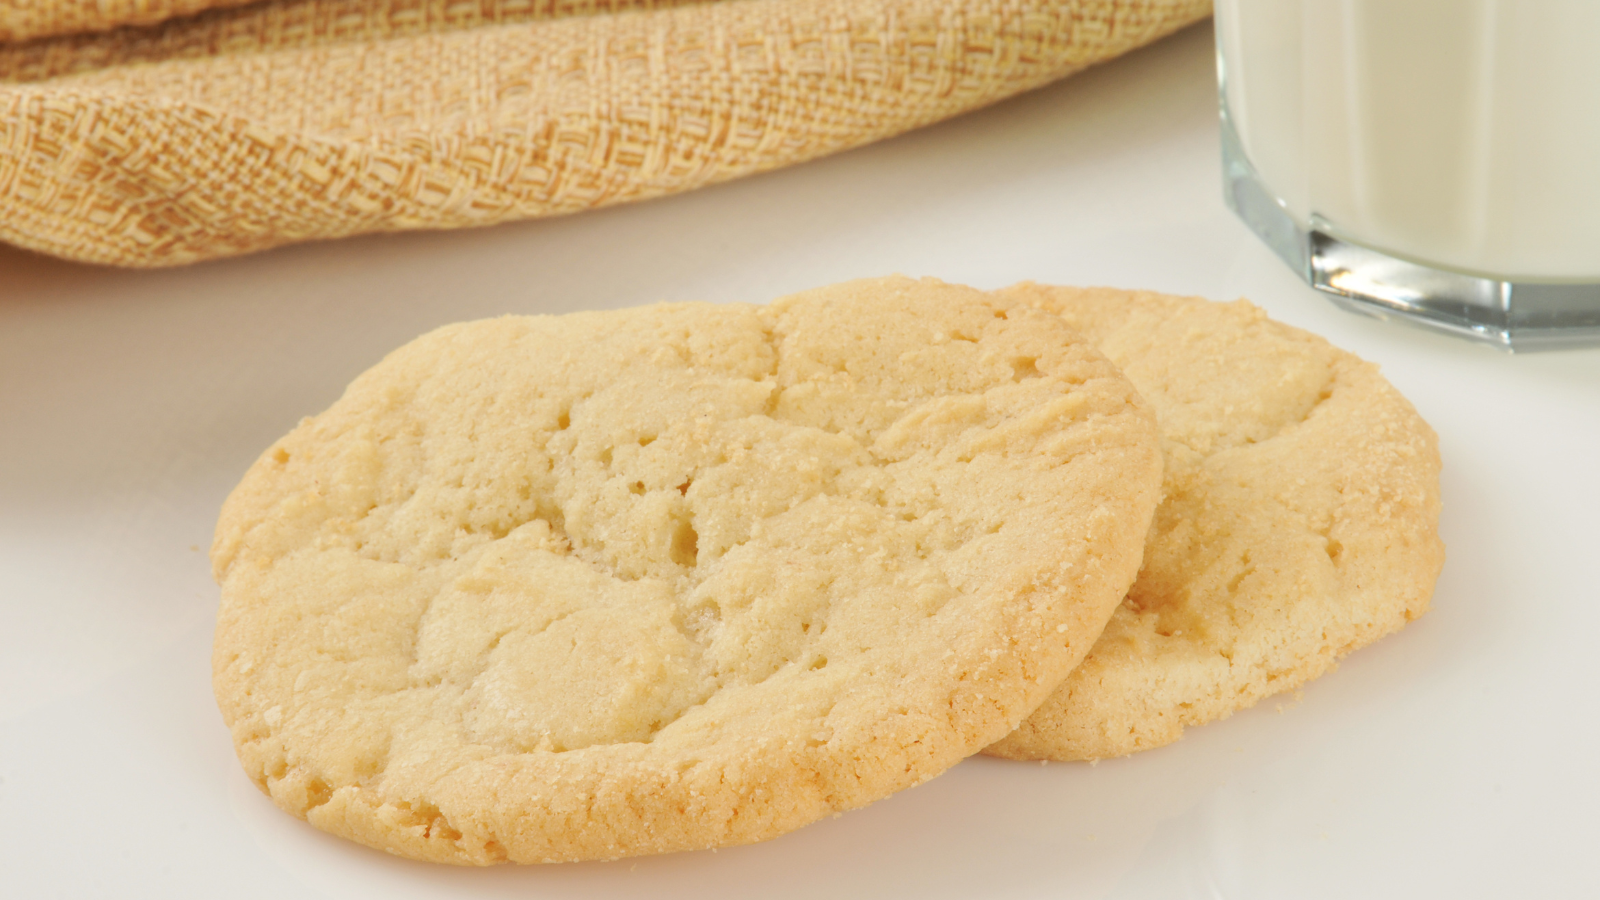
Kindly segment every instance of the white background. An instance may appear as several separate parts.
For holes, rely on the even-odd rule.
[[[466,232],[380,236],[304,246],[170,271],[136,272],[76,266],[0,247],[0,893],[8,897],[579,897],[1274,898],[1600,897],[1600,871],[1587,860],[1600,842],[1600,553],[1600,350],[1517,356],[1342,312],[1296,279],[1221,204],[1210,29],[1203,26],[1052,87],[933,128],[838,157],[666,200],[558,219]],[[1428,615],[1303,691],[1197,730],[1171,747],[1094,766],[970,760],[922,787],[759,846],[611,863],[467,871],[406,862],[326,836],[279,812],[241,775],[210,694],[208,652],[217,596],[204,555],[220,501],[257,453],[392,348],[443,322],[508,313],[620,307],[665,300],[761,301],[822,283],[897,272],[995,287],[1019,280],[1148,288],[1225,299],[1246,295],[1276,316],[1377,362],[1441,434],[1448,561]]]

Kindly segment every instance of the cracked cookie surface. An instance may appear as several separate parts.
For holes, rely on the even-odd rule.
[[[1014,302],[1057,313],[1119,365],[1157,413],[1165,462],[1163,492],[1136,582],[1084,662],[1018,730],[985,752],[1009,758],[1071,760],[1118,756],[1171,743],[1189,726],[1218,719],[1328,672],[1343,655],[1396,630],[1426,611],[1445,553],[1438,535],[1440,464],[1435,434],[1375,367],[1311,334],[1272,321],[1245,300],[1227,304],[1141,292],[1021,284],[997,293]]]
[[[1154,421],[1126,378],[1054,316],[950,284],[887,279],[834,286],[758,306],[674,305],[558,317],[508,318],[444,327],[396,351],[260,457],[224,505],[211,555],[223,596],[214,651],[214,689],[246,772],[281,807],[333,833],[409,857],[468,864],[607,858],[759,841],[923,781],[1014,729],[1085,654],[1133,579],[1161,477]]]

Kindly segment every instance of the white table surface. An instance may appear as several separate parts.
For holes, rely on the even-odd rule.
[[[1203,26],[1063,83],[939,126],[831,159],[662,201],[480,231],[380,236],[297,247],[178,270],[135,272],[76,266],[0,247],[0,894],[9,897],[757,898],[1480,898],[1600,896],[1600,870],[1587,856],[1600,841],[1600,565],[1600,350],[1517,356],[1342,312],[1301,283],[1222,206],[1209,29]],[[993,287],[1019,280],[1140,287],[1226,299],[1247,295],[1274,315],[1377,362],[1441,434],[1448,561],[1428,615],[1303,691],[1197,730],[1171,747],[1093,766],[969,760],[927,785],[759,846],[610,863],[466,871],[403,861],[329,837],[277,811],[241,774],[210,694],[208,654],[217,596],[204,555],[220,501],[257,453],[390,349],[443,322],[507,313],[621,307],[663,300],[763,301],[800,288],[893,271]]]

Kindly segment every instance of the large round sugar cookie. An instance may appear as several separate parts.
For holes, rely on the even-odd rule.
[[[757,306],[674,305],[553,317],[508,318],[444,327],[396,351],[261,456],[224,505],[211,555],[223,595],[214,651],[214,690],[247,774],[282,808],[330,832],[407,857],[466,864],[610,858],[760,841],[926,780],[1014,729],[1086,653],[1133,579],[1161,477],[1154,420],[1125,377],[1055,316],[940,282],[888,279],[844,284]]]

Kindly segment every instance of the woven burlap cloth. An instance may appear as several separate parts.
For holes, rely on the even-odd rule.
[[[0,240],[69,259],[130,266],[170,265],[258,250],[289,242],[386,230],[462,227],[571,212],[689,189],[855,147],[997,101],[1148,43],[1210,13],[1210,0],[452,0],[281,0],[243,5],[220,0],[0,0]]]

